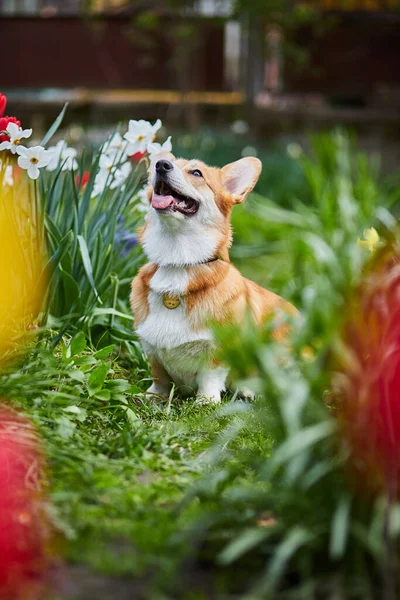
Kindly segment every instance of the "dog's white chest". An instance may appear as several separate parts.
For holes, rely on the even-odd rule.
[[[212,333],[209,329],[199,330],[194,328],[191,324],[190,315],[187,314],[185,298],[184,296],[189,282],[187,271],[181,267],[160,267],[150,282],[150,290],[148,298],[149,308],[149,313],[146,319],[137,329],[137,333],[142,340],[155,349],[172,349],[196,341],[212,341]],[[174,308],[167,308],[164,298],[167,293],[179,297],[180,303]]]

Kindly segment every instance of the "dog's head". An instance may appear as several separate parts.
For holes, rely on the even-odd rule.
[[[156,259],[153,249],[155,245],[155,237],[159,237],[158,242],[167,245],[171,251],[172,241],[182,249],[182,263],[177,263],[177,255],[174,251],[174,260],[170,264],[193,264],[212,258],[215,253],[220,253],[229,247],[231,238],[230,219],[231,210],[234,205],[243,202],[256,183],[261,170],[261,162],[255,158],[243,158],[220,169],[208,166],[199,160],[176,159],[170,152],[155,156],[150,166],[149,177],[149,211],[143,237],[144,249],[152,261]],[[197,247],[199,238],[203,240],[204,253]],[[187,256],[192,242],[192,257]]]

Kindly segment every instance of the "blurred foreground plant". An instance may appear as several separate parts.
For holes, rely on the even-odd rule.
[[[44,597],[50,563],[52,559],[52,530],[46,510],[47,498],[45,463],[38,435],[32,424],[23,416],[5,405],[10,397],[2,395],[0,407],[0,597],[9,600],[37,600]],[[14,156],[8,156],[0,165],[0,274],[1,282],[0,305],[0,365],[2,377],[6,369],[13,369],[17,349],[26,343],[30,331],[37,328],[40,315],[43,308],[47,285],[43,216],[32,182],[18,169]]]
[[[295,299],[303,315],[293,325],[289,349],[273,342],[268,332],[255,331],[250,324],[235,331],[219,332],[224,354],[242,388],[251,380],[262,396],[253,405],[232,403],[221,409],[220,416],[233,415],[233,420],[211,455],[220,468],[198,484],[195,494],[200,500],[200,519],[189,532],[203,551],[220,553],[216,564],[226,567],[233,564],[238,578],[229,588],[247,599],[278,598],[395,598],[399,589],[395,567],[400,557],[397,549],[400,533],[400,506],[385,486],[374,496],[367,492],[378,471],[385,478],[386,466],[395,464],[397,477],[399,426],[397,376],[394,371],[398,355],[397,260],[392,258],[393,269],[384,275],[372,268],[366,277],[363,266],[371,254],[356,243],[363,229],[374,225],[384,235],[392,235],[396,223],[389,210],[398,197],[383,193],[365,158],[350,151],[348,138],[343,133],[314,139],[314,158],[301,157],[310,195],[308,205],[295,200],[293,212],[259,202],[252,209],[269,224],[279,224],[280,248],[285,254],[289,276],[285,293]],[[343,378],[347,377],[341,396],[344,425],[332,394],[332,371],[339,368]],[[242,432],[261,427],[265,432],[256,448],[239,448]],[[361,465],[361,485],[355,485],[354,472]],[[390,403],[391,415],[386,414]]]
[[[0,306],[0,360],[26,338],[27,332],[36,326],[39,314],[43,307],[47,284],[46,259],[43,223],[43,216],[34,187],[28,178],[19,171],[15,159],[11,156],[8,160],[0,163],[0,271],[1,283]]]
[[[0,597],[6,600],[39,600],[47,596],[45,591],[48,586],[48,577],[51,563],[54,559],[54,536],[47,511],[48,507],[46,472],[46,466],[37,432],[27,418],[2,404],[0,409]]]

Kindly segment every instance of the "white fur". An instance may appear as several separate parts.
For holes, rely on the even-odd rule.
[[[153,384],[148,388],[146,393],[150,395],[168,397],[171,389],[171,384],[167,381],[165,382],[153,382]]]
[[[199,387],[198,380],[199,375],[207,366],[207,358],[212,348],[212,343],[204,340],[192,342],[170,349],[157,348],[142,341],[143,346],[148,355],[154,357],[164,368],[175,384],[177,390],[182,394],[187,396],[191,396],[195,395]],[[164,386],[171,380],[159,382]]]
[[[186,311],[185,303],[183,298],[181,298],[181,303],[177,308],[170,310],[163,305],[163,295],[150,290],[148,298],[149,306],[149,314],[145,321],[137,328],[137,333],[142,340],[157,349],[170,349],[195,341],[204,340],[208,341],[212,340],[212,333],[208,330],[194,331],[190,324]]]
[[[181,266],[160,266],[150,281],[150,288],[154,291],[160,293],[169,293],[178,295],[185,294],[189,283],[189,275],[187,269]]]
[[[184,297],[180,297],[181,303],[176,309],[167,309],[163,303],[163,293],[185,294],[189,280],[188,269],[184,267],[175,267],[169,266],[159,268],[150,281],[149,306],[149,314],[145,321],[136,329],[144,348],[148,355],[154,357],[165,369],[174,382],[181,393],[188,395],[194,395],[198,389],[202,390],[201,396],[205,396],[207,391],[212,392],[213,402],[217,397],[217,384],[207,389],[203,375],[200,386],[198,380],[199,374],[204,372],[208,356],[213,346],[213,337],[210,329],[196,330],[187,315]],[[148,390],[149,394],[168,396],[170,388],[169,380],[155,382]]]
[[[150,261],[161,266],[168,266],[191,265],[206,261],[214,257],[217,248],[220,240],[220,234],[218,230],[205,228],[199,221],[195,220],[196,215],[192,218],[185,217],[179,213],[169,213],[165,215],[156,214],[156,210],[150,207],[147,226],[144,233],[142,243],[144,251]],[[181,228],[180,217],[188,221]]]
[[[144,349],[148,355],[155,358],[164,368],[175,383],[177,391],[185,395],[197,395],[201,402],[208,398],[210,402],[216,403],[220,402],[221,391],[225,390],[225,382],[229,370],[222,367],[207,369],[207,361],[214,346],[212,331],[207,329],[199,331],[194,330],[187,315],[183,299],[176,309],[167,309],[162,303],[162,294],[152,291],[149,295],[149,314],[146,320],[138,327],[137,332],[140,338]],[[161,380],[150,387],[147,393],[157,395],[168,396],[170,385],[169,380]]]
[[[221,402],[221,392],[225,390],[226,384],[226,380],[229,370],[223,367],[218,367],[214,369],[202,369],[197,376],[197,382],[198,388],[197,392],[198,402],[202,402],[205,398],[209,402],[217,404]]]

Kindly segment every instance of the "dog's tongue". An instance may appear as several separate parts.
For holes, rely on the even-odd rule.
[[[152,201],[151,203],[153,208],[160,209],[165,209],[172,205],[174,201],[174,200],[173,196],[169,195],[164,196],[153,193],[152,197]]]

